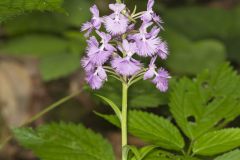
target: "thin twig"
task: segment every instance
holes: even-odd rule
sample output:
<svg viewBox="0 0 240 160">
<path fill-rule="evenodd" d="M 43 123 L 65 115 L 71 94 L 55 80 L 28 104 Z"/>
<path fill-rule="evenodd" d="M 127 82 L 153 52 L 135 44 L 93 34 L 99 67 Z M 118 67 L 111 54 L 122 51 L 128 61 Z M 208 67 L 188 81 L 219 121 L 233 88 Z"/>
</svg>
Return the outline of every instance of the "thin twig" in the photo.
<svg viewBox="0 0 240 160">
<path fill-rule="evenodd" d="M 79 91 L 77 92 L 72 94 L 64 98 L 63 98 L 49 106 L 45 109 L 38 113 L 28 120 L 22 124 L 21 124 L 19 128 L 24 127 L 30 124 L 41 117 L 47 113 L 52 110 L 69 100 L 81 93 L 83 91 Z M 4 142 L 0 144 L 0 151 L 13 137 L 13 135 L 9 135 Z"/>
<path fill-rule="evenodd" d="M 142 79 L 143 79 L 144 76 L 141 76 L 137 78 L 130 83 L 129 82 L 129 87 L 133 84 L 137 82 Z"/>
</svg>

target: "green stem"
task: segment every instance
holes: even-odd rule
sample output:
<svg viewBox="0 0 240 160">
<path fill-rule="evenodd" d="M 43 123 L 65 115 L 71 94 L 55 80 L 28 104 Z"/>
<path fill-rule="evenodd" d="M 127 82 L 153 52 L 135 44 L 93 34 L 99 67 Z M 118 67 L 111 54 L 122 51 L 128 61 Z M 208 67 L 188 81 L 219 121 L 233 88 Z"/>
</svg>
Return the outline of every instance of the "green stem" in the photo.
<svg viewBox="0 0 240 160">
<path fill-rule="evenodd" d="M 192 148 L 194 143 L 195 142 L 191 141 L 189 147 L 187 151 L 187 155 L 190 156 L 192 151 Z"/>
<path fill-rule="evenodd" d="M 27 121 L 20 126 L 23 127 L 33 122 L 41 117 L 50 111 L 54 109 L 67 101 L 71 99 L 79 94 L 80 94 L 81 91 L 77 91 L 79 92 L 74 93 L 71 95 L 61 99 L 58 101 L 47 107 L 47 108 L 35 115 Z"/>
<path fill-rule="evenodd" d="M 128 91 L 128 87 L 127 83 L 122 83 L 122 120 L 121 124 L 122 136 L 122 160 L 126 160 L 126 157 L 124 155 L 123 149 L 127 144 L 127 112 L 128 110 L 127 105 Z"/>
<path fill-rule="evenodd" d="M 144 78 L 143 74 L 138 77 L 135 77 L 137 78 L 133 80 L 129 83 L 129 87 L 135 83 L 136 83 L 140 80 Z"/>
<path fill-rule="evenodd" d="M 129 18 L 129 20 L 135 23 L 136 23 L 135 19 L 134 19 L 130 16 L 126 14 L 126 10 L 125 10 L 121 12 L 122 14 Z M 122 3 L 122 1 L 120 0 L 116 0 L 117 3 Z"/>
<path fill-rule="evenodd" d="M 76 96 L 80 94 L 81 92 L 82 91 L 77 91 L 79 92 L 73 93 L 73 94 L 61 99 L 58 101 L 47 107 L 42 111 L 38 113 L 22 124 L 21 124 L 19 128 L 22 127 L 24 127 L 30 124 L 44 115 L 50 111 L 54 109 L 64 103 Z M 0 144 L 0 151 L 13 137 L 13 135 L 9 135 L 6 139 L 5 141 Z"/>
</svg>

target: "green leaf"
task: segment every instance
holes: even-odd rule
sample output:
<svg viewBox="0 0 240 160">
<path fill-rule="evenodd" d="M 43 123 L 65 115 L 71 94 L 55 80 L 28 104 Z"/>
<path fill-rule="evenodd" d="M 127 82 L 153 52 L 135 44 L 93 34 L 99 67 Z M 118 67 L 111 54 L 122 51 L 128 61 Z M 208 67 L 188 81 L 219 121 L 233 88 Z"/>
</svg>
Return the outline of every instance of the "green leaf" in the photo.
<svg viewBox="0 0 240 160">
<path fill-rule="evenodd" d="M 121 111 L 120 111 L 118 106 L 112 101 L 107 98 L 100 95 L 96 95 L 99 97 L 109 104 L 117 116 L 121 123 L 122 118 Z"/>
<path fill-rule="evenodd" d="M 150 146 L 146 146 L 140 149 L 140 158 L 137 160 L 141 160 L 148 156 L 153 150 L 157 148 L 158 147 L 152 145 Z"/>
<path fill-rule="evenodd" d="M 133 158 L 132 156 L 131 160 L 139 160 L 141 156 L 141 154 L 137 147 L 135 146 L 129 146 L 129 145 L 125 147 L 127 148 L 129 148 L 127 149 L 133 153 Z M 130 153 L 130 152 L 129 151 L 129 153 Z"/>
<path fill-rule="evenodd" d="M 184 147 L 184 142 L 182 137 L 179 131 L 178 130 L 170 121 L 156 115 L 150 113 L 139 111 L 132 111 L 129 113 L 128 124 L 128 125 L 130 133 L 137 137 L 153 144 L 167 149 L 180 150 Z"/>
<path fill-rule="evenodd" d="M 194 140 L 207 132 L 220 128 L 224 126 L 228 123 L 236 118 L 240 113 L 240 77 L 227 63 L 214 70 L 204 72 L 197 77 L 196 79 L 192 80 L 185 78 L 181 79 L 173 88 L 170 99 L 170 110 L 176 121 L 182 130 L 190 139 Z"/>
<path fill-rule="evenodd" d="M 196 74 L 200 72 L 205 69 L 213 69 L 224 62 L 226 57 L 226 50 L 224 45 L 219 41 L 215 40 L 211 40 L 191 41 L 182 35 L 177 33 L 170 30 L 166 30 L 168 31 L 164 34 L 166 39 L 169 44 L 169 49 L 171 53 L 168 60 L 166 64 L 172 71 L 177 73 L 180 74 Z"/>
<path fill-rule="evenodd" d="M 162 147 L 167 149 L 178 150 L 176 151 L 182 150 L 185 144 L 183 139 L 179 131 L 170 121 L 156 115 L 150 113 L 139 111 L 129 111 L 128 118 L 128 129 L 131 134 L 151 144 Z M 102 117 L 109 121 L 113 124 L 119 127 L 120 125 L 115 123 L 117 118 L 116 116 L 110 115 L 101 115 L 101 118 Z"/>
<path fill-rule="evenodd" d="M 194 154 L 205 155 L 210 156 L 225 152 L 240 146 L 240 129 L 236 128 L 237 129 L 225 129 L 208 133 L 196 140 L 193 146 L 193 150 Z"/>
<path fill-rule="evenodd" d="M 219 156 L 213 160 L 239 160 L 240 158 L 240 150 L 238 149 L 235 150 L 230 152 L 229 152 L 223 155 Z"/>
<path fill-rule="evenodd" d="M 155 149 L 157 148 L 157 146 L 151 145 L 150 146 L 146 146 L 141 148 L 142 149 L 139 149 L 135 146 L 127 146 L 129 151 L 131 151 L 133 154 L 133 158 L 132 156 L 131 160 L 142 160 L 147 156 Z"/>
<path fill-rule="evenodd" d="M 195 157 L 186 156 L 182 156 L 174 155 L 174 154 L 163 151 L 159 151 L 157 150 L 151 153 L 145 158 L 142 160 L 201 160 Z"/>
<path fill-rule="evenodd" d="M 34 10 L 45 11 L 63 11 L 63 9 L 61 7 L 63 0 L 1 0 L 0 3 L 0 23 L 14 16 L 16 16 L 24 13 L 25 12 L 29 12 Z"/>
<path fill-rule="evenodd" d="M 108 115 L 99 113 L 95 111 L 94 112 L 95 114 L 100 117 L 106 120 L 112 124 L 120 128 L 121 126 L 121 124 L 118 118 L 114 115 Z"/>
<path fill-rule="evenodd" d="M 164 151 L 160 150 L 156 150 L 154 151 L 153 151 L 144 158 L 143 160 L 183 160 L 181 159 L 177 156 L 171 153 Z"/>
<path fill-rule="evenodd" d="M 36 130 L 29 128 L 23 128 L 15 129 L 14 132 L 16 138 L 20 143 L 22 145 L 27 148 L 32 150 L 39 158 L 46 160 L 114 160 L 114 154 L 111 145 L 99 135 L 95 133 L 90 130 L 85 128 L 81 125 L 68 124 L 64 123 L 57 124 L 53 123 L 55 124 L 45 125 L 40 127 Z"/>
<path fill-rule="evenodd" d="M 178 160 L 201 160 L 203 159 L 195 158 L 197 157 L 187 156 L 175 156 L 180 159 Z"/>
</svg>

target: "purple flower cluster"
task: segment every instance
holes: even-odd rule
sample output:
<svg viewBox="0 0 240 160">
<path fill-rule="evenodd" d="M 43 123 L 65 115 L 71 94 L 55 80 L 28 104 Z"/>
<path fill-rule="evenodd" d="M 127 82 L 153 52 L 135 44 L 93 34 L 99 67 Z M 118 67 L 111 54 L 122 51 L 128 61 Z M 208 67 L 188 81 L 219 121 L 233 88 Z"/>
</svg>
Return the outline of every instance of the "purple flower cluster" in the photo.
<svg viewBox="0 0 240 160">
<path fill-rule="evenodd" d="M 81 61 L 83 67 L 86 73 L 86 80 L 92 89 L 100 89 L 107 80 L 108 75 L 110 75 L 121 81 L 130 85 L 142 78 L 145 80 L 150 79 L 160 91 L 165 92 L 168 88 L 168 80 L 170 77 L 168 72 L 164 68 L 157 69 L 156 62 L 158 58 L 165 60 L 168 55 L 168 50 L 167 43 L 160 38 L 159 34 L 162 29 L 162 20 L 153 10 L 154 0 L 148 0 L 147 11 L 136 13 L 131 13 L 124 3 L 110 4 L 109 7 L 112 11 L 111 15 L 100 17 L 99 11 L 96 5 L 90 8 L 91 13 L 93 14 L 91 21 L 84 23 L 81 30 L 86 32 L 85 36 L 90 38 L 87 40 L 88 46 L 86 50 L 86 56 Z M 140 62 L 141 58 L 151 58 L 150 64 L 146 67 Z M 135 24 L 139 20 L 141 24 L 140 28 L 136 29 Z M 94 35 L 90 36 L 91 32 Z"/>
</svg>

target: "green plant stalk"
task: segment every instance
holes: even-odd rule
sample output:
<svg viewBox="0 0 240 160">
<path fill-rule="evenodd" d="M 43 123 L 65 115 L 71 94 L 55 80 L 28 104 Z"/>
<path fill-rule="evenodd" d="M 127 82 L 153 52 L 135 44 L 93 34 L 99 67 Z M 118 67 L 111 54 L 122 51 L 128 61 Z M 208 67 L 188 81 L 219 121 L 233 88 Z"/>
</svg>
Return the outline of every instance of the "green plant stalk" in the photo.
<svg viewBox="0 0 240 160">
<path fill-rule="evenodd" d="M 23 127 L 33 122 L 41 117 L 52 110 L 59 106 L 67 101 L 71 99 L 79 94 L 80 94 L 81 91 L 79 91 L 77 92 L 72 94 L 68 96 L 63 98 L 49 106 L 45 109 L 32 117 L 27 121 L 20 126 L 21 127 Z"/>
<path fill-rule="evenodd" d="M 128 107 L 127 105 L 128 101 L 127 103 L 128 93 L 128 84 L 126 83 L 122 83 L 122 120 L 121 124 L 122 140 L 122 160 L 126 160 L 124 154 L 124 150 L 123 150 L 124 148 L 127 144 L 127 121 Z"/>
<path fill-rule="evenodd" d="M 126 14 L 126 9 L 121 12 L 121 13 L 127 17 L 128 17 L 129 20 L 135 23 L 136 23 L 136 20 L 134 19 L 130 16 Z M 120 0 L 116 0 L 117 3 L 122 3 L 122 1 Z"/>
<path fill-rule="evenodd" d="M 62 104 L 66 102 L 76 96 L 80 94 L 82 92 L 80 91 L 77 92 L 72 94 L 68 96 L 63 98 L 58 101 L 47 107 L 42 111 L 38 113 L 25 122 L 19 126 L 19 128 L 22 127 L 24 127 L 30 124 L 44 115 L 52 110 L 56 108 Z M 6 140 L 1 143 L 0 146 L 0 151 L 13 137 L 13 135 L 9 135 L 6 139 Z"/>
<path fill-rule="evenodd" d="M 190 143 L 189 147 L 187 151 L 187 155 L 190 156 L 192 151 L 192 148 L 194 143 L 193 139 Z"/>
</svg>

